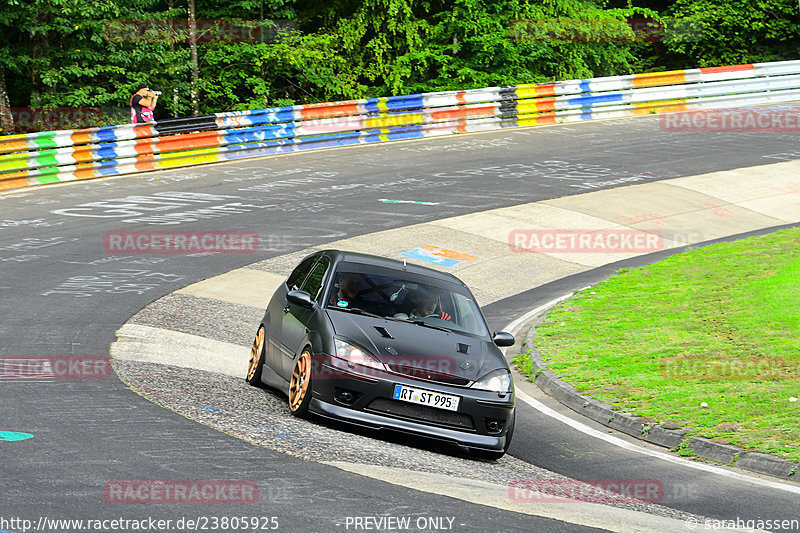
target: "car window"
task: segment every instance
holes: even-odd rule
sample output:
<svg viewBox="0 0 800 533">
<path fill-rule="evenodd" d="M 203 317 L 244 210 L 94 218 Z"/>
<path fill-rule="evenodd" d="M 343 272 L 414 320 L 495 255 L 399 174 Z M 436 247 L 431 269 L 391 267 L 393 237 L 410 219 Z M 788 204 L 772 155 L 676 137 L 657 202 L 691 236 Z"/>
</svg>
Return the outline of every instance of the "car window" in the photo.
<svg viewBox="0 0 800 533">
<path fill-rule="evenodd" d="M 456 317 L 455 321 L 463 330 L 482 334 L 486 333 L 482 318 L 477 312 L 475 302 L 470 298 L 465 295 L 457 293 L 452 293 Z"/>
<path fill-rule="evenodd" d="M 363 273 L 344 270 L 339 270 L 336 274 L 328 305 L 341 308 L 356 307 L 382 316 L 386 314 L 385 306 L 391 302 L 389 290 L 394 278 L 368 273 Z"/>
<path fill-rule="evenodd" d="M 462 286 L 433 278 L 390 269 L 343 263 L 333 276 L 334 282 L 327 304 L 328 308 L 346 310 L 354 308 L 383 317 L 419 322 L 432 326 L 475 335 L 488 335 L 481 313 L 472 295 Z"/>
<path fill-rule="evenodd" d="M 321 291 L 325 274 L 329 266 L 329 261 L 326 257 L 322 257 L 317 264 L 316 264 L 308 277 L 301 287 L 301 290 L 309 293 L 313 297 L 311 298 L 317 300 Z"/>
<path fill-rule="evenodd" d="M 290 275 L 286 282 L 289 290 L 298 290 L 302 285 L 305 279 L 318 258 L 318 256 L 312 256 L 303 260 L 294 270 Z"/>
</svg>

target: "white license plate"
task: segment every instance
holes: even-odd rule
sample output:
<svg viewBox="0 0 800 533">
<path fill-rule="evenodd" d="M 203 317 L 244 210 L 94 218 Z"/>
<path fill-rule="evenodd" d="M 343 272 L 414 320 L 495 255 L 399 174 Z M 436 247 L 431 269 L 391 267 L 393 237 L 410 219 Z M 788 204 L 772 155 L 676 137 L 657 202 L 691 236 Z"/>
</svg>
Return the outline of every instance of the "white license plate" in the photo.
<svg viewBox="0 0 800 533">
<path fill-rule="evenodd" d="M 395 385 L 393 395 L 393 399 L 453 411 L 457 411 L 461 398 L 457 396 L 439 393 L 431 391 L 409 387 L 401 385 Z"/>
</svg>

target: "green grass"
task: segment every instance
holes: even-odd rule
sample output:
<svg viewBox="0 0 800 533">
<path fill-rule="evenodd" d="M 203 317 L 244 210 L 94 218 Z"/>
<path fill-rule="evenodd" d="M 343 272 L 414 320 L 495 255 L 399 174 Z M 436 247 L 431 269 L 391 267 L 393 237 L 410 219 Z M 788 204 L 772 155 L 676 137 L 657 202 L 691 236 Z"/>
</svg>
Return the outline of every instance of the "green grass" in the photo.
<svg viewBox="0 0 800 533">
<path fill-rule="evenodd" d="M 699 436 L 800 462 L 800 401 L 790 402 L 790 398 L 800 398 L 800 229 L 791 229 L 760 237 L 718 244 L 670 257 L 660 263 L 637 269 L 624 269 L 605 282 L 581 292 L 552 311 L 536 332 L 537 346 L 550 369 L 581 391 L 650 422 L 688 429 L 687 436 Z"/>
</svg>

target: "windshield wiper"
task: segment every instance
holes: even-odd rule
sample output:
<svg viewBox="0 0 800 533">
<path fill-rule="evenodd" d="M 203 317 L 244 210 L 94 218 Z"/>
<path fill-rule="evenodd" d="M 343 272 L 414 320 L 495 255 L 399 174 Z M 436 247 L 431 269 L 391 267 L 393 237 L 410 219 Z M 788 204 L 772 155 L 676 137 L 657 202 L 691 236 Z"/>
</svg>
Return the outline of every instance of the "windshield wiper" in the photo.
<svg viewBox="0 0 800 533">
<path fill-rule="evenodd" d="M 329 307 L 329 308 L 353 313 L 356 314 L 378 318 L 386 318 L 380 315 L 366 311 L 362 309 L 354 307 L 353 308 L 347 307 Z"/>
<path fill-rule="evenodd" d="M 451 330 L 446 328 L 429 324 L 421 320 L 410 320 L 411 323 L 422 326 L 442 331 L 447 332 L 451 332 Z"/>
<path fill-rule="evenodd" d="M 408 323 L 409 321 L 408 319 L 400 318 L 392 316 L 386 316 L 381 318 L 392 321 Z"/>
</svg>

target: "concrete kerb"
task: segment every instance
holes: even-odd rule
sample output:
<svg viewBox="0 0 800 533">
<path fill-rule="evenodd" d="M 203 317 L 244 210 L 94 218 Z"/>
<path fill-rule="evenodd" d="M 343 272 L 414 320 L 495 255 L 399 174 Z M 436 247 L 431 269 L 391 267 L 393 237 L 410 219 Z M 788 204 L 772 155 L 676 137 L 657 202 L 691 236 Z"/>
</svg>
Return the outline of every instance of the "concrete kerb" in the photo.
<svg viewBox="0 0 800 533">
<path fill-rule="evenodd" d="M 623 412 L 615 411 L 612 406 L 588 396 L 580 394 L 576 388 L 563 380 L 548 368 L 536 346 L 535 337 L 535 329 L 557 303 L 557 300 L 551 307 L 543 310 L 521 329 L 525 332 L 524 340 L 520 348 L 520 353 L 529 353 L 535 378 L 534 383 L 544 392 L 572 410 L 605 426 L 650 443 L 668 448 L 672 451 L 687 450 L 694 456 L 721 464 L 783 479 L 788 479 L 799 471 L 800 465 L 784 459 L 761 453 L 748 451 L 734 446 L 718 443 L 706 438 L 686 436 L 688 430 L 683 428 L 669 429 Z M 515 368 L 518 379 L 525 379 Z"/>
</svg>

